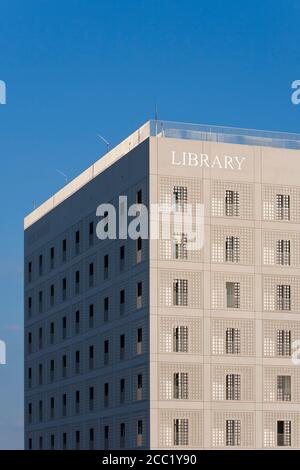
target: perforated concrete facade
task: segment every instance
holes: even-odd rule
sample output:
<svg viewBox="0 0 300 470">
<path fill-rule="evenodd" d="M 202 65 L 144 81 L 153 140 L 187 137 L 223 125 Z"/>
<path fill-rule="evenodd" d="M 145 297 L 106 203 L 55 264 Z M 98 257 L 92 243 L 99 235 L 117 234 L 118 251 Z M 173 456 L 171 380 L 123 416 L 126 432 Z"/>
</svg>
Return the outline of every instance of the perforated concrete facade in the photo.
<svg viewBox="0 0 300 470">
<path fill-rule="evenodd" d="M 115 449 L 124 448 L 185 449 L 300 448 L 299 366 L 293 359 L 300 335 L 300 242 L 300 187 L 299 183 L 300 151 L 279 146 L 269 134 L 263 141 L 251 141 L 251 133 L 244 132 L 244 142 L 235 143 L 220 131 L 181 133 L 159 123 L 153 132 L 136 131 L 132 141 L 121 144 L 121 153 L 114 152 L 95 164 L 87 174 L 25 219 L 25 446 L 34 449 Z M 187 249 L 187 236 L 171 223 L 171 239 L 163 240 L 162 233 L 165 228 L 160 224 L 158 240 L 144 240 L 139 251 L 136 240 L 99 241 L 96 236 L 96 207 L 103 202 L 118 205 L 118 195 L 128 195 L 128 206 L 141 198 L 143 204 L 158 203 L 184 212 L 188 204 L 204 204 L 204 247 L 193 251 Z"/>
</svg>

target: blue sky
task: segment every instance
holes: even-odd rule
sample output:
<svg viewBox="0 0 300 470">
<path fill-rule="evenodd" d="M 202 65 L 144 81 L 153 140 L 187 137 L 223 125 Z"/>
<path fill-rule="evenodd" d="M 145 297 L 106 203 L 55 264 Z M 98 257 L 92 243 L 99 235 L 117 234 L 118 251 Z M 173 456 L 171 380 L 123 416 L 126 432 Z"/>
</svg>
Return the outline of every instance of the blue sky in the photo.
<svg viewBox="0 0 300 470">
<path fill-rule="evenodd" d="M 7 105 L 0 106 L 1 210 L 0 253 L 0 338 L 8 343 L 8 364 L 0 367 L 0 449 L 22 448 L 23 442 L 23 361 L 22 348 L 23 216 L 33 208 L 33 201 L 39 204 L 63 185 L 64 180 L 54 169 L 59 168 L 72 178 L 98 158 L 106 148 L 96 136 L 101 132 L 113 145 L 154 115 L 156 101 L 160 119 L 243 127 L 300 132 L 300 106 L 292 105 L 290 85 L 293 80 L 300 79 L 300 2 L 296 0 L 226 0 L 26 0 L 0 0 L 0 78 L 7 84 Z"/>
</svg>

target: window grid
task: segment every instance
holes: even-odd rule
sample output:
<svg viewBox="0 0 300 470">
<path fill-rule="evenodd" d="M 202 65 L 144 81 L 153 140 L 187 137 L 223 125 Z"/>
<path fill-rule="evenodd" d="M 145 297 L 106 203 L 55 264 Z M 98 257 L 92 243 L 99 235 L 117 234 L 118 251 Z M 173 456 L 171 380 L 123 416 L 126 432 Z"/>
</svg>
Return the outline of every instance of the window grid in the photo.
<svg viewBox="0 0 300 470">
<path fill-rule="evenodd" d="M 254 412 L 228 412 L 216 411 L 212 413 L 212 434 L 211 438 L 212 442 L 212 447 L 223 448 L 230 445 L 229 442 L 234 442 L 232 434 L 230 435 L 233 427 L 226 421 L 238 421 L 240 426 L 236 425 L 236 430 L 240 429 L 240 441 L 238 445 L 245 447 L 253 448 L 255 445 L 255 439 Z"/>
<path fill-rule="evenodd" d="M 252 265 L 254 262 L 254 233 L 253 229 L 247 228 L 231 228 L 219 226 L 211 226 L 211 261 L 214 263 L 224 263 L 233 262 L 248 265 Z"/>
<path fill-rule="evenodd" d="M 269 402 L 275 403 L 278 401 L 288 401 L 294 403 L 300 403 L 300 373 L 297 367 L 277 367 L 264 367 L 263 373 L 264 381 L 264 401 Z"/>
<path fill-rule="evenodd" d="M 159 366 L 159 396 L 160 400 L 172 400 L 187 399 L 193 401 L 203 401 L 203 366 L 198 364 L 180 363 L 164 363 Z"/>
<path fill-rule="evenodd" d="M 298 223 L 300 222 L 300 189 L 296 187 L 290 186 L 262 185 L 263 211 L 263 219 L 265 220 L 278 221 Z M 288 200 L 288 195 L 289 197 L 289 203 Z"/>
<path fill-rule="evenodd" d="M 235 366 L 237 367 L 229 366 L 221 366 L 212 366 L 211 376 L 212 398 L 213 401 L 238 400 L 252 402 L 254 399 L 254 382 L 253 367 L 249 366 Z"/>
<path fill-rule="evenodd" d="M 160 291 L 160 305 L 170 307 L 174 306 L 174 300 L 178 294 L 178 300 L 178 301 L 183 302 L 180 306 L 186 306 L 190 308 L 201 308 L 202 297 L 201 292 L 201 272 L 182 272 L 160 271 L 160 278 L 159 287 Z M 177 294 L 176 290 L 179 290 Z"/>
<path fill-rule="evenodd" d="M 197 178 L 185 178 L 161 177 L 159 183 L 159 204 L 163 205 L 167 208 L 172 209 L 174 208 L 173 194 L 174 188 L 186 188 L 184 199 L 186 196 L 186 203 L 182 204 L 184 208 L 186 204 L 191 204 L 193 208 L 197 204 L 203 202 L 202 191 L 202 181 Z M 160 259 L 176 259 L 176 240 L 181 237 L 181 233 L 178 232 L 183 228 L 176 226 L 176 221 L 171 216 L 170 224 L 170 228 L 168 228 L 168 239 L 163 239 L 162 235 L 163 231 L 163 227 L 160 223 L 160 230 L 161 234 L 159 242 L 159 253 Z M 202 250 L 196 250 L 188 251 L 183 247 L 179 249 L 179 253 L 184 256 L 177 258 L 183 261 L 187 260 L 190 261 L 199 261 L 202 257 Z M 171 234 L 173 234 L 173 239 L 169 239 Z"/>
<path fill-rule="evenodd" d="M 286 411 L 282 411 L 274 412 L 267 411 L 263 413 L 264 439 L 264 448 L 276 448 L 276 446 L 287 445 L 299 448 L 300 444 L 300 434 L 299 429 L 300 422 L 299 413 L 290 412 Z M 284 435 L 284 422 L 291 423 L 286 425 L 286 441 Z M 278 429 L 278 422 L 281 422 L 280 429 Z"/>
<path fill-rule="evenodd" d="M 284 266 L 288 265 L 296 267 L 300 267 L 300 236 L 298 232 L 268 231 L 263 231 L 263 262 L 265 265 L 278 266 Z M 283 242 L 291 242 L 289 243 L 281 243 Z"/>
<path fill-rule="evenodd" d="M 172 448 L 180 445 L 185 446 L 200 448 L 203 446 L 203 412 L 196 410 L 181 410 L 177 408 L 176 409 L 160 410 L 159 413 L 159 447 L 164 448 Z M 188 420 L 188 443 L 184 436 L 184 432 L 179 438 L 178 433 L 179 429 L 187 430 L 183 420 Z M 181 425 L 175 427 L 176 420 L 182 420 L 177 423 Z M 177 443 L 181 438 L 184 443 L 181 444 Z"/>
<path fill-rule="evenodd" d="M 230 297 L 233 301 L 240 296 L 239 309 L 249 311 L 253 310 L 253 276 L 245 274 L 234 274 L 213 272 L 211 275 L 211 308 L 224 310 L 231 307 L 227 307 L 227 293 L 226 284 L 230 283 L 234 285 L 230 287 L 228 286 Z M 237 293 L 239 289 L 240 294 Z M 238 306 L 238 299 L 236 304 Z M 236 292 L 236 298 L 235 295 L 235 290 Z"/>
<path fill-rule="evenodd" d="M 159 333 L 160 337 L 159 341 L 160 349 L 160 353 L 172 353 L 197 354 L 201 354 L 203 341 L 202 320 L 201 318 L 181 317 L 160 317 L 160 324 Z"/>
<path fill-rule="evenodd" d="M 212 355 L 219 355 L 234 354 L 234 353 L 229 353 L 230 349 L 229 344 L 227 350 L 227 335 L 231 334 L 226 332 L 229 330 L 239 330 L 239 341 L 240 353 L 235 353 L 243 356 L 253 356 L 255 353 L 255 325 L 253 320 L 239 319 L 218 319 L 212 318 L 211 323 L 211 351 Z M 230 340 L 228 337 L 228 343 Z"/>
<path fill-rule="evenodd" d="M 240 219 L 253 219 L 253 188 L 251 184 L 243 183 L 238 183 L 214 180 L 212 181 L 211 200 L 211 215 L 214 217 L 229 217 L 230 211 L 238 215 L 234 215 L 231 217 L 237 217 Z M 226 216 L 226 191 L 228 191 L 228 203 L 230 202 L 230 198 L 233 198 L 229 194 L 239 193 L 237 206 L 237 196 L 236 199 L 235 204 L 228 205 L 227 214 Z M 236 211 L 238 206 L 238 212 Z"/>
<path fill-rule="evenodd" d="M 298 312 L 300 309 L 300 278 L 295 276 L 279 276 L 264 276 L 263 281 L 264 311 L 285 311 Z"/>
</svg>

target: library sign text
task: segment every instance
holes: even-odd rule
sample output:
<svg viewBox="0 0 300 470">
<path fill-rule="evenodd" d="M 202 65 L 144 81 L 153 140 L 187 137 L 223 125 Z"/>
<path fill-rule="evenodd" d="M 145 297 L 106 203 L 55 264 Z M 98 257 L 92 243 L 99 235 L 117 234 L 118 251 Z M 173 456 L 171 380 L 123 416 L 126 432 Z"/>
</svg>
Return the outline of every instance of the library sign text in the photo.
<svg viewBox="0 0 300 470">
<path fill-rule="evenodd" d="M 172 151 L 172 165 L 177 166 L 199 167 L 200 168 L 205 167 L 212 168 L 216 168 L 230 170 L 235 170 L 239 171 L 242 170 L 243 165 L 247 157 L 234 156 L 226 155 L 218 155 L 210 156 L 204 153 L 186 152 L 182 152 Z"/>
</svg>

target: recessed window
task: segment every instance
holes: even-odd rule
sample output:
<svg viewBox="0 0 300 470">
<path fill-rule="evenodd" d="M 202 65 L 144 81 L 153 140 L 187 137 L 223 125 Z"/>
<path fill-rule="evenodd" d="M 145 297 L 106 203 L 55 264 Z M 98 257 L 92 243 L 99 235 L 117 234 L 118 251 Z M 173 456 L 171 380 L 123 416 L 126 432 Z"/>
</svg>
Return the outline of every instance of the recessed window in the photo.
<svg viewBox="0 0 300 470">
<path fill-rule="evenodd" d="M 50 325 L 50 344 L 52 345 L 54 342 L 55 329 L 55 325 L 54 322 L 51 322 Z"/>
<path fill-rule="evenodd" d="M 125 380 L 123 377 L 120 381 L 120 402 L 122 405 L 125 401 Z"/>
<path fill-rule="evenodd" d="M 143 398 L 143 376 L 142 374 L 138 374 L 137 377 L 137 382 L 136 399 L 138 400 L 142 400 Z"/>
<path fill-rule="evenodd" d="M 94 242 L 94 223 L 92 220 L 89 224 L 89 245 L 92 246 Z"/>
<path fill-rule="evenodd" d="M 109 426 L 107 425 L 105 426 L 104 427 L 104 448 L 105 450 L 109 449 Z"/>
<path fill-rule="evenodd" d="M 143 336 L 143 330 L 142 328 L 138 328 L 137 331 L 137 341 L 136 350 L 137 354 L 142 354 L 142 350 Z"/>
<path fill-rule="evenodd" d="M 68 356 L 64 355 L 62 357 L 62 377 L 65 378 L 66 378 L 67 374 L 67 357 Z"/>
<path fill-rule="evenodd" d="M 94 264 L 93 262 L 89 264 L 89 287 L 93 287 L 94 283 Z"/>
<path fill-rule="evenodd" d="M 67 318 L 65 315 L 62 319 L 62 338 L 65 339 L 67 335 Z"/>
<path fill-rule="evenodd" d="M 280 375 L 278 376 L 277 377 L 277 400 L 280 401 L 291 401 L 291 376 L 289 375 Z"/>
<path fill-rule="evenodd" d="M 89 449 L 92 450 L 94 449 L 94 428 L 90 428 L 89 431 Z"/>
<path fill-rule="evenodd" d="M 284 194 L 276 194 L 276 216 L 277 220 L 283 220 L 287 221 L 290 220 L 290 195 Z"/>
<path fill-rule="evenodd" d="M 104 406 L 107 407 L 109 403 L 109 383 L 104 383 Z"/>
<path fill-rule="evenodd" d="M 120 337 L 120 360 L 123 360 L 125 356 L 125 334 L 121 334 Z"/>
<path fill-rule="evenodd" d="M 43 371 L 43 364 L 39 364 L 39 385 L 43 385 L 44 378 Z"/>
<path fill-rule="evenodd" d="M 120 291 L 119 297 L 120 311 L 120 315 L 123 315 L 124 314 L 125 306 L 125 291 L 126 290 L 122 289 Z"/>
<path fill-rule="evenodd" d="M 277 330 L 277 355 L 280 356 L 291 356 L 291 330 Z"/>
<path fill-rule="evenodd" d="M 53 359 L 51 359 L 50 364 L 50 382 L 53 382 L 55 377 L 54 378 L 55 370 L 55 360 Z"/>
<path fill-rule="evenodd" d="M 142 420 L 138 420 L 137 425 L 137 447 L 142 447 L 143 443 L 143 422 Z"/>
<path fill-rule="evenodd" d="M 62 444 L 63 450 L 67 450 L 67 434 L 65 431 L 63 434 L 62 440 Z"/>
<path fill-rule="evenodd" d="M 41 276 L 43 273 L 43 255 L 39 255 L 39 275 Z"/>
<path fill-rule="evenodd" d="M 94 347 L 92 344 L 89 348 L 89 367 L 91 371 L 94 367 Z"/>
<path fill-rule="evenodd" d="M 238 263 L 240 260 L 240 240 L 238 237 L 232 236 L 227 236 L 225 242 L 225 258 L 226 262 Z"/>
<path fill-rule="evenodd" d="M 42 313 L 43 309 L 43 291 L 39 291 L 38 296 L 39 309 L 39 313 Z"/>
<path fill-rule="evenodd" d="M 78 294 L 80 289 L 80 272 L 78 269 L 75 273 L 75 293 Z"/>
<path fill-rule="evenodd" d="M 175 279 L 173 282 L 173 305 L 176 306 L 187 306 L 188 304 L 188 280 L 184 279 Z"/>
<path fill-rule="evenodd" d="M 226 420 L 226 446 L 239 446 L 241 443 L 241 422 L 240 420 L 232 419 L 228 419 L 230 420 Z"/>
<path fill-rule="evenodd" d="M 109 309 L 109 297 L 105 297 L 103 303 L 104 301 L 104 320 L 105 322 L 108 321 Z"/>
<path fill-rule="evenodd" d="M 107 365 L 109 361 L 109 340 L 105 340 L 104 343 L 104 364 Z"/>
<path fill-rule="evenodd" d="M 291 310 L 291 286 L 289 285 L 277 285 L 276 288 L 276 298 L 277 310 L 283 310 L 287 311 Z"/>
<path fill-rule="evenodd" d="M 177 326 L 173 328 L 173 352 L 177 352 L 184 353 L 188 352 L 188 326 L 182 326 L 184 325 L 180 326 Z"/>
<path fill-rule="evenodd" d="M 291 446 L 291 421 L 289 420 L 281 420 L 277 421 L 277 446 Z"/>
<path fill-rule="evenodd" d="M 136 203 L 138 204 L 142 204 L 142 191 L 141 189 L 137 191 L 136 196 Z"/>
<path fill-rule="evenodd" d="M 78 229 L 75 233 L 75 253 L 78 254 L 79 254 L 80 250 L 80 232 Z"/>
<path fill-rule="evenodd" d="M 63 301 L 66 300 L 67 294 L 67 280 L 68 279 L 64 278 L 62 280 L 62 299 Z"/>
<path fill-rule="evenodd" d="M 78 334 L 80 330 L 80 312 L 78 309 L 75 313 L 75 333 Z"/>
<path fill-rule="evenodd" d="M 240 200 L 239 196 L 239 192 L 232 190 L 226 190 L 225 195 L 225 212 L 226 216 L 233 217 L 235 217 L 239 216 Z"/>
<path fill-rule="evenodd" d="M 28 282 L 31 282 L 32 280 L 32 263 L 30 260 L 28 263 Z"/>
<path fill-rule="evenodd" d="M 55 252 L 55 248 L 53 247 L 51 247 L 50 250 L 50 268 L 53 269 L 54 267 Z"/>
<path fill-rule="evenodd" d="M 108 277 L 109 263 L 109 256 L 107 253 L 104 257 L 104 278 L 106 279 Z"/>
<path fill-rule="evenodd" d="M 240 283 L 238 282 L 226 282 L 226 290 L 227 308 L 240 308 Z"/>
<path fill-rule="evenodd" d="M 189 420 L 185 418 L 178 418 L 173 420 L 174 434 L 174 445 L 177 446 L 185 446 L 189 444 Z"/>
<path fill-rule="evenodd" d="M 173 374 L 173 398 L 176 399 L 188 399 L 188 373 L 186 372 L 177 372 Z"/>
<path fill-rule="evenodd" d="M 89 326 L 91 329 L 94 325 L 94 304 L 90 304 L 89 307 Z"/>
<path fill-rule="evenodd" d="M 75 434 L 75 449 L 78 450 L 80 449 L 80 432 L 78 429 Z"/>
<path fill-rule="evenodd" d="M 240 337 L 240 329 L 236 328 L 227 328 L 226 331 L 226 353 L 229 354 L 240 354 L 241 350 Z"/>
<path fill-rule="evenodd" d="M 80 371 L 80 351 L 76 351 L 75 354 L 75 372 L 77 375 Z"/>
<path fill-rule="evenodd" d="M 30 318 L 32 311 L 32 298 L 30 295 L 28 298 L 28 315 Z"/>
<path fill-rule="evenodd" d="M 174 186 L 173 191 L 173 205 L 175 210 L 181 212 L 186 211 L 187 205 L 187 187 L 179 186 Z"/>
<path fill-rule="evenodd" d="M 92 411 L 93 411 L 94 407 L 94 387 L 90 387 L 89 390 L 89 410 Z"/>
<path fill-rule="evenodd" d="M 142 299 L 143 289 L 143 285 L 141 281 L 137 283 L 137 308 L 141 308 L 142 306 Z"/>
<path fill-rule="evenodd" d="M 276 260 L 278 265 L 285 266 L 289 266 L 291 262 L 291 244 L 290 240 L 277 240 L 276 245 Z"/>
<path fill-rule="evenodd" d="M 226 400 L 240 400 L 241 398 L 241 376 L 238 374 L 227 374 L 226 377 Z"/>
<path fill-rule="evenodd" d="M 67 257 L 67 241 L 68 240 L 64 239 L 62 241 L 62 258 L 63 262 L 65 262 Z"/>
<path fill-rule="evenodd" d="M 78 414 L 80 413 L 80 392 L 81 391 L 77 390 L 75 392 L 75 413 Z"/>
</svg>

